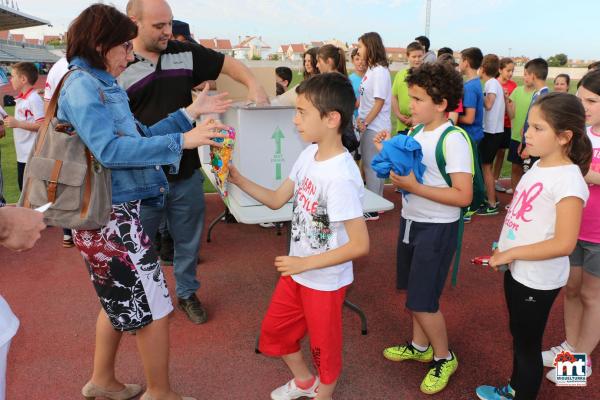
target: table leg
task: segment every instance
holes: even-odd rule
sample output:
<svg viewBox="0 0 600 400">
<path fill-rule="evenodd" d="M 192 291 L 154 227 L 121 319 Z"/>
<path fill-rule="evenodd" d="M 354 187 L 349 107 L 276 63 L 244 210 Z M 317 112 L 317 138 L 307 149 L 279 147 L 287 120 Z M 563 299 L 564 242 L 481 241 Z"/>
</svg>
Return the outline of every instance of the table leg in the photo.
<svg viewBox="0 0 600 400">
<path fill-rule="evenodd" d="M 367 322 L 365 313 L 363 312 L 361 308 L 356 305 L 348 300 L 344 300 L 344 306 L 348 307 L 351 311 L 355 312 L 359 317 L 361 321 L 361 334 L 366 336 L 368 332 L 367 327 Z"/>
<path fill-rule="evenodd" d="M 228 208 L 226 207 L 224 211 L 210 223 L 209 228 L 207 234 L 207 242 L 210 243 L 211 241 L 211 234 L 212 230 L 216 224 L 218 224 L 228 213 Z"/>
</svg>

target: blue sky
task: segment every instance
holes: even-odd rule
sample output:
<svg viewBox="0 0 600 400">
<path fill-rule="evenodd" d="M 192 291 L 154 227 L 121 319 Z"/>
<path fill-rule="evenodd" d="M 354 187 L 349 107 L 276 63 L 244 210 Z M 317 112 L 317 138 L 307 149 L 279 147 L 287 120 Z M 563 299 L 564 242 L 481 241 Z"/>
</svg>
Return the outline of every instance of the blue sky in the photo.
<svg viewBox="0 0 600 400">
<path fill-rule="evenodd" d="M 425 0 L 309 0 L 295 1 L 273 0 L 170 0 L 174 17 L 189 22 L 196 37 L 211 37 L 228 38 L 235 44 L 239 35 L 262 35 L 263 39 L 275 49 L 278 44 L 337 38 L 345 42 L 355 42 L 359 35 L 368 31 L 377 31 L 382 35 L 385 45 L 391 47 L 404 47 L 416 36 L 424 32 Z M 431 39 L 433 48 L 448 46 L 456 50 L 472 46 L 479 46 L 485 54 L 492 52 L 501 55 L 544 57 L 563 52 L 573 59 L 600 59 L 600 0 L 580 0 L 555 2 L 544 0 L 432 0 Z M 55 26 L 22 30 L 31 37 L 65 31 L 69 23 L 81 10 L 95 1 L 83 0 L 53 0 L 49 1 L 31 0 L 17 0 L 21 11 L 49 20 Z M 124 10 L 127 0 L 104 1 Z"/>
</svg>

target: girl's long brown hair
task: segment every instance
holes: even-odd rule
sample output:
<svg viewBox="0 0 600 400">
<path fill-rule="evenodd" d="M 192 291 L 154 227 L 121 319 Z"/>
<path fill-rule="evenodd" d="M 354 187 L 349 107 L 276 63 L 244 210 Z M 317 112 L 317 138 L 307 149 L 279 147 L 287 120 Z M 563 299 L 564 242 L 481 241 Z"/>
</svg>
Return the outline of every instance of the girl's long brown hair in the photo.
<svg viewBox="0 0 600 400">
<path fill-rule="evenodd" d="M 380 65 L 386 67 L 388 67 L 389 64 L 383 42 L 379 34 L 375 32 L 369 32 L 360 36 L 358 40 L 364 44 L 367 50 L 366 59 L 364 60 L 368 69 L 375 66 Z"/>
</svg>

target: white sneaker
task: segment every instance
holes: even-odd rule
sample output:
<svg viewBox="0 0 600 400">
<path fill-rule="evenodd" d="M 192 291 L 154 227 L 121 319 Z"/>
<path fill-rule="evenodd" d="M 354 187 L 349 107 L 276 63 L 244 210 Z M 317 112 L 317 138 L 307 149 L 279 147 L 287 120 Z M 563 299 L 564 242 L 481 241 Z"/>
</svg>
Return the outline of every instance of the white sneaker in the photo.
<svg viewBox="0 0 600 400">
<path fill-rule="evenodd" d="M 317 389 L 320 383 L 319 379 L 317 376 L 314 383 L 309 389 L 304 390 L 297 387 L 294 379 L 291 380 L 284 385 L 278 388 L 271 392 L 271 400 L 290 400 L 297 399 L 301 397 L 315 398 L 317 395 Z"/>
<path fill-rule="evenodd" d="M 499 192 L 505 192 L 508 190 L 502 186 L 498 181 L 495 181 L 495 190 Z"/>
<path fill-rule="evenodd" d="M 259 223 L 260 226 L 264 228 L 274 228 L 276 225 L 274 223 L 268 222 L 264 222 L 266 223 Z"/>
<path fill-rule="evenodd" d="M 512 188 L 507 188 L 509 189 L 506 189 L 505 193 L 508 194 L 513 194 L 514 192 Z"/>
<path fill-rule="evenodd" d="M 546 378 L 555 384 L 557 383 L 556 376 L 556 367 L 554 367 L 546 374 Z M 586 377 L 590 377 L 592 373 L 592 368 L 588 361 L 588 365 L 586 367 Z"/>
<path fill-rule="evenodd" d="M 575 350 L 565 341 L 558 346 L 552 347 L 550 350 L 544 351 L 542 353 L 543 364 L 545 367 L 554 368 L 554 360 L 556 356 L 560 353 L 564 351 L 572 352 Z"/>
</svg>

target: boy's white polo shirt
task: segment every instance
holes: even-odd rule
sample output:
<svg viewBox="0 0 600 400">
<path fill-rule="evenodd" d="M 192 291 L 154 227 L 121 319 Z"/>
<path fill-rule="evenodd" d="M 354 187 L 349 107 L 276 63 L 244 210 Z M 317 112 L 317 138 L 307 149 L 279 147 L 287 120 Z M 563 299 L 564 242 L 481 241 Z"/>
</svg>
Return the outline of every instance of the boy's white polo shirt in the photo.
<svg viewBox="0 0 600 400">
<path fill-rule="evenodd" d="M 21 93 L 15 99 L 16 103 L 15 110 L 15 119 L 19 121 L 25 121 L 31 123 L 40 121 L 44 119 L 44 104 L 42 99 L 37 93 L 33 87 L 25 93 Z M 30 152 L 33 147 L 37 133 L 35 132 L 20 128 L 13 128 L 13 134 L 16 152 L 18 162 L 23 163 L 27 162 Z"/>
</svg>

